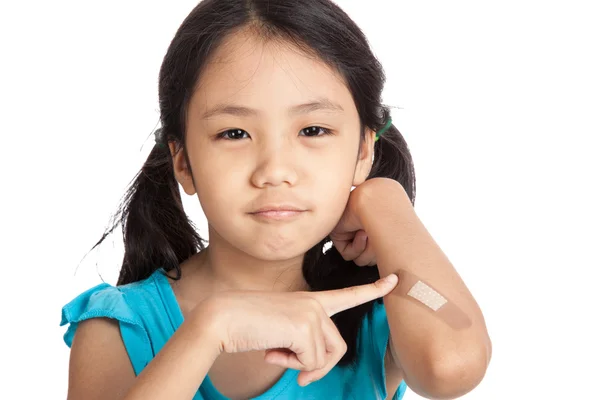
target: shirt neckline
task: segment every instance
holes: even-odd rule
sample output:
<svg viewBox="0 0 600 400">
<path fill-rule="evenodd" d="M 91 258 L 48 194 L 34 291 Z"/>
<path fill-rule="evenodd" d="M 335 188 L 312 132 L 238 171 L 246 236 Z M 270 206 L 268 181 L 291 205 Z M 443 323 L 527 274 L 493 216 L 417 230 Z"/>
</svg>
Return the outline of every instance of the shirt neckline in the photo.
<svg viewBox="0 0 600 400">
<path fill-rule="evenodd" d="M 152 275 L 156 284 L 160 296 L 164 304 L 173 329 L 173 333 L 177 330 L 184 320 L 183 314 L 168 279 L 166 272 L 163 268 L 159 268 Z M 270 400 L 274 399 L 284 391 L 293 381 L 298 376 L 299 371 L 288 368 L 276 383 L 260 395 L 248 400 Z M 205 397 L 211 400 L 230 400 L 218 391 L 207 374 L 201 384 L 199 389 Z"/>
</svg>

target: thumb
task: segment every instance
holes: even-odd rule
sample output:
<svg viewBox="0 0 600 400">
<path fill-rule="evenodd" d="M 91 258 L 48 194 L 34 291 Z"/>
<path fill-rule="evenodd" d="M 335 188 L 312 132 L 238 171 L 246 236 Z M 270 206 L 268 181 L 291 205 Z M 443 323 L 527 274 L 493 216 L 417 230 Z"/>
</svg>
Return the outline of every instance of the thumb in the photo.
<svg viewBox="0 0 600 400">
<path fill-rule="evenodd" d="M 398 276 L 395 274 L 391 274 L 386 277 L 379 280 L 373 283 L 334 290 L 317 292 L 311 292 L 311 296 L 319 302 L 329 317 L 342 311 L 352 308 L 370 301 L 384 296 L 391 292 L 396 286 L 398 282 Z"/>
</svg>

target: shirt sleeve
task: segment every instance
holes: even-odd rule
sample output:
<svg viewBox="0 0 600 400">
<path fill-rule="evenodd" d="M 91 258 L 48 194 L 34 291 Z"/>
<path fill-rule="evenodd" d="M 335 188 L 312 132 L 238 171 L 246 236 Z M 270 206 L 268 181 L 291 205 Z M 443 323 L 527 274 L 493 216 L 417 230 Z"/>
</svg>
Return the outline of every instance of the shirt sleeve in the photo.
<svg viewBox="0 0 600 400">
<path fill-rule="evenodd" d="M 128 304 L 122 291 L 106 283 L 103 283 L 83 292 L 62 308 L 62 317 L 60 326 L 69 325 L 63 338 L 67 346 L 71 347 L 74 335 L 79 323 L 88 319 L 102 317 L 113 319 L 119 322 L 122 339 L 130 359 L 136 375 L 149 363 L 153 356 L 152 349 L 148 334 L 140 319 Z"/>
<path fill-rule="evenodd" d="M 358 338 L 359 344 L 359 356 L 361 359 L 360 363 L 365 373 L 369 374 L 378 393 L 378 398 L 385 399 L 387 396 L 385 372 L 385 363 L 384 358 L 390 334 L 388 321 L 384 304 L 382 299 L 378 299 L 373 303 L 373 308 L 365 317 L 362 323 Z M 398 400 L 402 399 L 407 388 L 405 381 L 403 380 L 391 399 Z"/>
</svg>

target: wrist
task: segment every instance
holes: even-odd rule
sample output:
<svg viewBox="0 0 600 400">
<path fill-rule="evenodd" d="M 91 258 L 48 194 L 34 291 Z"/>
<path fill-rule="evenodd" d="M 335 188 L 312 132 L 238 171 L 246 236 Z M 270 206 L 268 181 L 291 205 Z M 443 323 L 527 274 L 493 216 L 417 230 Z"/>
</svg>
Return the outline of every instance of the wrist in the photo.
<svg viewBox="0 0 600 400">
<path fill-rule="evenodd" d="M 192 317 L 192 324 L 196 333 L 195 337 L 197 337 L 199 342 L 213 355 L 215 359 L 224 352 L 224 344 L 221 333 L 221 326 L 223 326 L 215 299 L 211 296 L 198 304 L 193 310 Z"/>
<path fill-rule="evenodd" d="M 368 220 L 377 219 L 381 217 L 385 219 L 391 213 L 400 212 L 404 213 L 405 207 L 412 211 L 413 207 L 411 201 L 405 190 L 399 182 L 388 178 L 371 178 L 354 190 L 362 189 L 357 192 L 354 207 L 361 223 L 363 227 L 367 224 Z"/>
</svg>

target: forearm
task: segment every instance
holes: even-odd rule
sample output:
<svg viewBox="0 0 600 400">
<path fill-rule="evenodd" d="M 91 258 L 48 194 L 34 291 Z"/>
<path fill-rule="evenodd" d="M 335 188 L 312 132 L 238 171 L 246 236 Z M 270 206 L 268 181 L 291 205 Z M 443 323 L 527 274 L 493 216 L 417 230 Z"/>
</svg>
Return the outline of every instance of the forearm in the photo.
<svg viewBox="0 0 600 400">
<path fill-rule="evenodd" d="M 408 197 L 400 185 L 394 181 L 388 180 L 382 184 L 387 185 L 385 198 L 374 197 L 375 193 L 366 189 L 362 194 L 361 221 L 377 256 L 377 263 L 381 277 L 402 269 L 419 278 L 445 297 L 470 323 L 463 329 L 457 329 L 457 324 L 451 324 L 432 310 L 410 299 L 400 284 L 384 301 L 390 327 L 390 335 L 396 358 L 404 372 L 406 383 L 426 394 L 430 392 L 439 393 L 466 392 L 479 382 L 485 371 L 491 355 L 491 346 L 483 316 L 477 303 L 448 259 L 428 232 L 416 214 Z"/>
<path fill-rule="evenodd" d="M 184 322 L 150 363 L 144 368 L 127 394 L 124 400 L 149 400 L 156 399 L 191 400 L 219 354 L 219 347 L 215 337 L 210 330 L 212 324 L 198 324 L 192 319 Z"/>
</svg>

